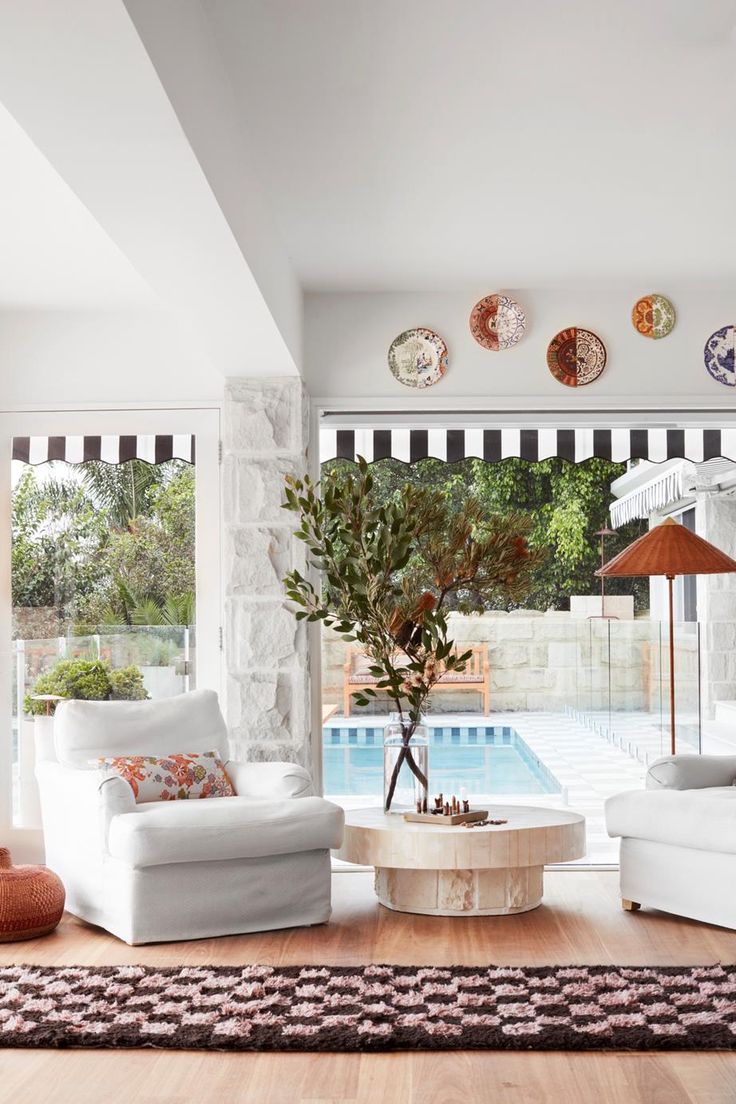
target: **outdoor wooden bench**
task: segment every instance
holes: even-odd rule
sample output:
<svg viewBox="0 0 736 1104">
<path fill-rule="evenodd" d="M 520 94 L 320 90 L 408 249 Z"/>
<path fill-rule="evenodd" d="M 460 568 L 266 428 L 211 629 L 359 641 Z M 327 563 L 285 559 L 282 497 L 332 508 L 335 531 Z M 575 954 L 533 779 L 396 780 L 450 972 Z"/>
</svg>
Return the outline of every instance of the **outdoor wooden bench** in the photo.
<svg viewBox="0 0 736 1104">
<path fill-rule="evenodd" d="M 466 663 L 464 671 L 448 671 L 442 675 L 437 685 L 442 691 L 461 690 L 475 690 L 482 695 L 484 716 L 490 713 L 490 684 L 488 650 L 487 643 L 473 645 L 456 645 L 452 652 L 458 655 L 470 651 L 471 655 Z M 359 649 L 349 648 L 344 666 L 344 716 L 351 716 L 351 695 L 354 691 L 375 685 L 379 680 L 368 671 L 372 661 Z"/>
</svg>

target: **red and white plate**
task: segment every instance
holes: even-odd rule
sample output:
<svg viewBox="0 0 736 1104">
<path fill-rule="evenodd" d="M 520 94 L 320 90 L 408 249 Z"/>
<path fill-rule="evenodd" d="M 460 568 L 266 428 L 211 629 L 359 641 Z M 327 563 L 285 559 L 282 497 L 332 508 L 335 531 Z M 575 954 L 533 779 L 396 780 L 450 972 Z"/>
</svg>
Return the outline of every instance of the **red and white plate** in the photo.
<svg viewBox="0 0 736 1104">
<path fill-rule="evenodd" d="M 472 336 L 484 348 L 496 351 L 511 348 L 523 337 L 526 326 L 525 314 L 519 303 L 506 295 L 494 293 L 483 298 L 473 307 L 469 323 Z"/>
</svg>

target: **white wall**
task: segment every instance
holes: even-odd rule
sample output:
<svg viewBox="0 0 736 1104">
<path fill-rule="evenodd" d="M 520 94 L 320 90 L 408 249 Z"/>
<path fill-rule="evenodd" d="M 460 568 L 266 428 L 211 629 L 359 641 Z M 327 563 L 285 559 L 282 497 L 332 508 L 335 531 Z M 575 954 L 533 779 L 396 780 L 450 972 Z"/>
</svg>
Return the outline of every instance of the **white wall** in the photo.
<svg viewBox="0 0 736 1104">
<path fill-rule="evenodd" d="M 305 297 L 305 380 L 310 394 L 316 397 L 389 399 L 418 410 L 459 404 L 460 399 L 471 398 L 474 404 L 501 408 L 522 397 L 529 407 L 579 409 L 622 403 L 660 408 L 694 405 L 733 408 L 736 403 L 735 391 L 712 380 L 703 366 L 703 344 L 714 330 L 736 321 L 736 285 L 732 288 L 651 288 L 645 283 L 631 289 L 520 290 L 477 287 L 465 293 L 312 293 Z M 386 353 L 393 338 L 406 328 L 428 326 L 442 335 L 449 348 L 449 368 L 443 380 L 428 391 L 417 393 L 394 380 L 388 368 Z M 576 392 L 555 381 L 546 365 L 546 346 L 558 331 L 573 324 L 594 330 L 607 345 L 608 365 L 598 381 Z M 519 300 L 527 313 L 527 334 L 515 348 L 498 354 L 482 349 L 471 336 L 467 322 L 475 301 L 495 290 L 504 290 Z M 656 341 L 643 338 L 635 332 L 629 317 L 636 298 L 653 290 L 669 295 L 678 313 L 676 328 L 668 338 Z"/>
<path fill-rule="evenodd" d="M 26 405 L 119 403 L 129 401 L 137 403 L 220 400 L 225 382 L 204 354 L 171 315 L 157 311 L 0 311 L 0 405 L 6 408 Z"/>
<path fill-rule="evenodd" d="M 197 333 L 223 376 L 298 374 L 297 366 L 194 149 L 187 138 L 168 94 L 121 0 L 10 0 L 0 5 L 0 99 L 26 134 L 166 308 Z M 260 261 L 271 291 L 280 290 L 279 303 L 292 339 L 297 341 L 300 323 L 298 294 L 287 274 L 281 287 L 274 254 L 269 263 Z M 249 191 L 243 190 L 244 221 L 260 219 Z M 219 150 L 225 139 L 218 124 L 211 145 Z M 185 63 L 191 57 L 189 34 L 181 43 Z M 192 77 L 194 99 L 202 72 L 198 66 Z M 195 131 L 201 133 L 203 119 L 197 119 Z M 191 14 L 192 4 L 185 4 L 183 14 Z"/>
<path fill-rule="evenodd" d="M 182 126 L 253 275 L 296 364 L 300 364 L 302 333 L 301 292 L 284 243 L 270 212 L 267 197 L 258 178 L 256 155 L 242 133 L 229 84 L 199 0 L 125 0 L 126 7 L 143 41 Z M 176 45 L 172 50 L 171 28 L 176 26 Z"/>
<path fill-rule="evenodd" d="M 703 367 L 703 344 L 714 328 L 736 321 L 736 290 L 669 292 L 678 311 L 677 327 L 666 340 L 648 341 L 634 332 L 629 316 L 635 292 L 513 291 L 527 311 L 528 332 L 518 346 L 501 354 L 485 351 L 471 338 L 467 321 L 477 293 L 402 293 L 308 294 L 305 298 L 305 382 L 311 396 L 336 399 L 388 400 L 393 408 L 417 410 L 464 406 L 463 399 L 480 408 L 520 407 L 574 410 L 614 405 L 642 405 L 657 409 L 692 406 L 727 410 L 736 408 L 736 391 L 713 381 Z M 7 406 L 27 404 L 214 400 L 223 397 L 224 379 L 200 344 L 167 311 L 141 309 L 113 311 L 0 311 L 0 403 Z M 391 341 L 402 329 L 425 324 L 442 334 L 449 346 L 449 370 L 442 381 L 426 392 L 414 392 L 395 381 L 387 366 L 386 353 Z M 548 340 L 562 327 L 576 323 L 594 329 L 608 346 L 608 367 L 597 382 L 576 392 L 557 383 L 548 371 L 545 358 Z M 257 365 L 243 365 L 243 375 L 257 374 Z"/>
</svg>

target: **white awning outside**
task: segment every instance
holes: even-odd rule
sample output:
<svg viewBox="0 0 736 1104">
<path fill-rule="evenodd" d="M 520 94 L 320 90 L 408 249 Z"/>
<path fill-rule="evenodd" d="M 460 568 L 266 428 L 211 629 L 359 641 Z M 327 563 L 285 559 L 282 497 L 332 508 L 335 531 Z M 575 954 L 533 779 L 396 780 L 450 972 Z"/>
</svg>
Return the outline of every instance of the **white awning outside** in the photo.
<svg viewBox="0 0 736 1104">
<path fill-rule="evenodd" d="M 623 496 L 611 504 L 610 511 L 612 527 L 617 528 L 635 519 L 645 519 L 653 512 L 659 511 L 682 498 L 684 493 L 684 465 L 681 464 L 658 476 L 654 476 L 640 487 Z"/>
</svg>

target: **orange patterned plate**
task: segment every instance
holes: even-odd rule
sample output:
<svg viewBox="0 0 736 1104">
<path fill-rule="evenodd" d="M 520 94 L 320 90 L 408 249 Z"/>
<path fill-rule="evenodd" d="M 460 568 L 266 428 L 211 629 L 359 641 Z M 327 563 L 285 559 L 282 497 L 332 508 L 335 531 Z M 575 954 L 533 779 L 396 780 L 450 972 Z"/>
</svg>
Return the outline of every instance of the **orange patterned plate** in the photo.
<svg viewBox="0 0 736 1104">
<path fill-rule="evenodd" d="M 676 315 L 674 307 L 670 300 L 660 294 L 652 294 L 640 298 L 635 304 L 632 310 L 632 320 L 634 327 L 639 334 L 649 338 L 658 339 L 668 336 L 674 327 Z"/>
<path fill-rule="evenodd" d="M 571 387 L 577 387 L 589 384 L 599 377 L 605 368 L 607 357 L 605 347 L 599 337 L 591 331 L 577 327 L 570 327 L 558 333 L 549 344 L 547 352 L 547 362 L 550 372 L 559 382 Z"/>
</svg>

